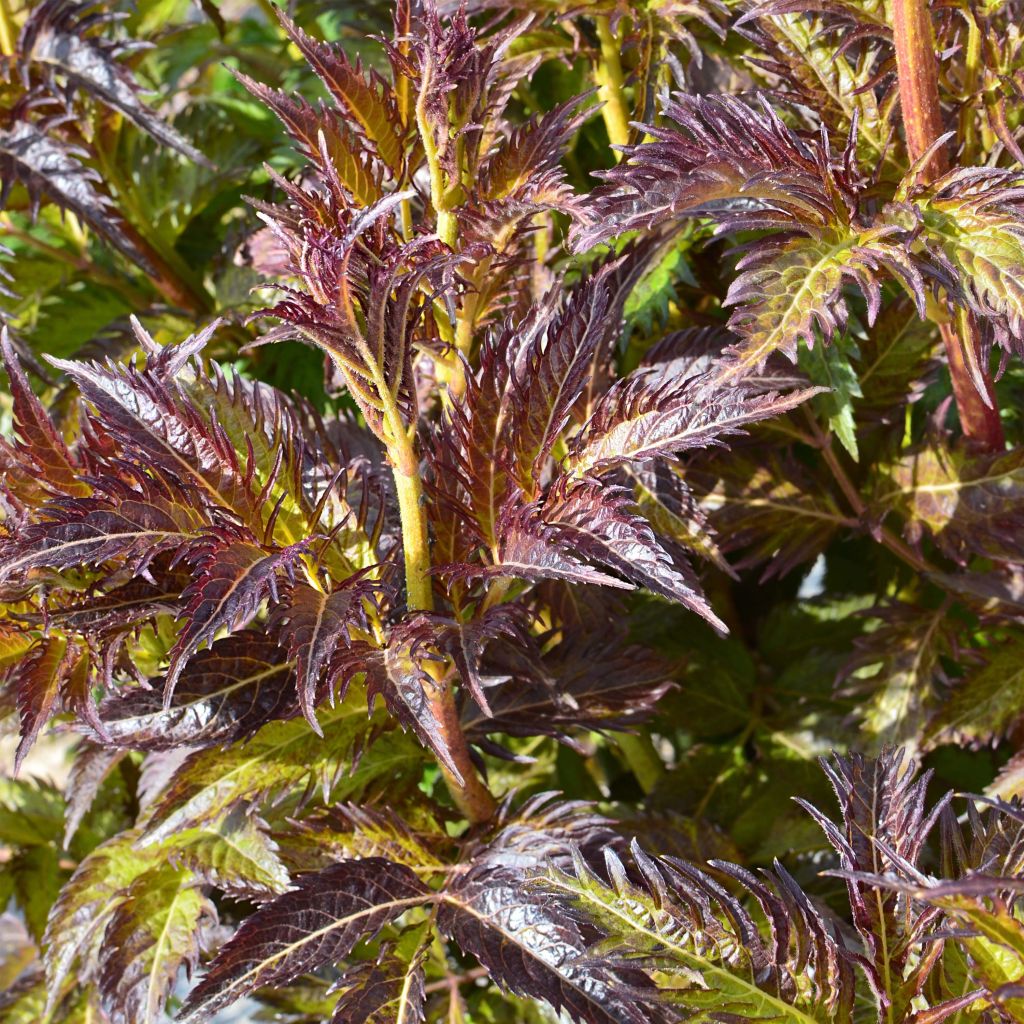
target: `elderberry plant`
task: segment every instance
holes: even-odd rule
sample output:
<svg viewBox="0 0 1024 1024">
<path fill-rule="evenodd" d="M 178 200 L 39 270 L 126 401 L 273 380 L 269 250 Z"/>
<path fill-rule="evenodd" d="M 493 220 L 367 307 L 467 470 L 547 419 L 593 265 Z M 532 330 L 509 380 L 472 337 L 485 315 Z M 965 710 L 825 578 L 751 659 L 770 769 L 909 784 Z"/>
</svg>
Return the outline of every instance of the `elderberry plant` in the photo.
<svg viewBox="0 0 1024 1024">
<path fill-rule="evenodd" d="M 203 1024 L 226 1010 L 293 1024 L 556 1021 L 616 1024 L 755 1021 L 828 1024 L 1024 1021 L 1024 756 L 1015 752 L 1024 706 L 1020 420 L 1024 334 L 1021 3 L 810 0 L 473 0 L 221 10 L 214 1 L 142 0 L 131 10 L 60 0 L 16 8 L 0 0 L 0 164 L 7 438 L 0 445 L 0 712 L 11 736 L 12 774 L 0 781 L 0 893 L 6 906 L 0 1023 Z M 44 743 L 69 752 L 63 785 L 34 774 Z"/>
</svg>

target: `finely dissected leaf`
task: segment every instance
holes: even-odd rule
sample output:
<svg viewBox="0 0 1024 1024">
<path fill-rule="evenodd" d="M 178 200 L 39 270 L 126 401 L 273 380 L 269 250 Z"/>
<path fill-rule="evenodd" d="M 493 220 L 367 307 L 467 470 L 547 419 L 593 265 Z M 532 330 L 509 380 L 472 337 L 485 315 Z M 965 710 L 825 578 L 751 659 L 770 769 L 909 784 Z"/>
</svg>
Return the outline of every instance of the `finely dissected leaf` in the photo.
<svg viewBox="0 0 1024 1024">
<path fill-rule="evenodd" d="M 717 382 L 714 376 L 694 377 L 666 376 L 657 369 L 642 369 L 618 382 L 601 400 L 588 424 L 571 442 L 566 468 L 577 477 L 630 462 L 642 462 L 657 456 L 673 456 L 687 450 L 712 446 L 741 431 L 744 426 L 789 411 L 815 394 L 814 388 L 783 395 L 753 390 L 741 383 L 731 386 Z"/>
<path fill-rule="evenodd" d="M 83 740 L 76 751 L 65 789 L 65 796 L 67 803 L 63 840 L 63 845 L 67 847 L 85 816 L 90 810 L 104 782 L 125 756 L 125 751 L 95 745 Z"/>
<path fill-rule="evenodd" d="M 843 946 L 791 877 L 780 867 L 762 879 L 737 866 L 715 861 L 714 867 L 749 891 L 774 930 L 770 941 L 765 941 L 747 910 L 715 879 L 697 867 L 673 858 L 652 859 L 633 841 L 634 874 L 629 872 L 614 851 L 605 853 L 605 879 L 578 857 L 572 872 L 557 871 L 541 883 L 578 919 L 598 929 L 601 952 L 667 974 L 671 979 L 664 989 L 669 999 L 691 1021 L 716 1021 L 722 1013 L 748 1020 L 782 1020 L 807 1024 L 818 1020 L 851 1021 L 854 995 L 853 974 Z M 807 950 L 807 961 L 792 948 Z"/>
<path fill-rule="evenodd" d="M 877 305 L 878 286 L 872 282 L 881 267 L 899 261 L 898 248 L 854 234 L 822 237 L 801 237 L 760 248 L 739 265 L 742 272 L 732 283 L 725 304 L 738 306 L 728 325 L 742 339 L 732 350 L 735 372 L 760 369 L 770 355 L 779 350 L 794 359 L 800 339 L 813 347 L 817 329 L 826 343 L 847 327 L 848 312 L 841 288 L 847 278 L 856 280 Z"/>
<path fill-rule="evenodd" d="M 103 742 L 125 748 L 144 750 L 172 750 L 181 746 L 196 747 L 243 741 L 269 721 L 293 716 L 297 711 L 291 684 L 293 667 L 286 654 L 263 633 L 244 631 L 218 640 L 191 659 L 177 687 L 170 707 L 164 707 L 162 686 L 125 688 L 103 700 L 97 711 L 104 730 Z"/>
<path fill-rule="evenodd" d="M 631 585 L 588 565 L 574 552 L 571 544 L 562 541 L 557 527 L 544 522 L 537 504 L 519 504 L 509 501 L 503 508 L 497 525 L 498 547 L 494 563 L 488 566 L 461 564 L 437 566 L 435 570 L 440 575 L 448 574 L 455 578 L 497 577 L 516 578 L 534 581 L 552 579 L 630 589 Z"/>
<path fill-rule="evenodd" d="M 408 867 L 417 873 L 441 871 L 445 866 L 435 847 L 446 844 L 444 838 L 433 833 L 414 830 L 393 812 L 350 804 L 341 804 L 304 815 L 303 820 L 292 822 L 287 832 L 281 834 L 282 848 L 297 870 L 315 870 L 341 860 L 371 857 L 383 857 Z"/>
<path fill-rule="evenodd" d="M 130 461 L 146 470 L 159 473 L 170 487 L 180 489 L 202 507 L 229 510 L 244 522 L 262 529 L 262 520 L 254 519 L 255 492 L 229 437 L 206 420 L 205 416 L 174 381 L 175 372 L 203 347 L 219 324 L 215 323 L 179 345 L 163 349 L 163 363 L 152 359 L 146 370 L 109 363 L 48 359 L 52 364 L 70 376 L 86 400 L 94 406 L 105 430 L 120 444 Z"/>
<path fill-rule="evenodd" d="M 276 607 L 269 627 L 287 650 L 296 667 L 299 702 L 303 713 L 315 731 L 319 731 L 314 709 L 316 695 L 326 668 L 340 643 L 350 643 L 354 628 L 366 629 L 366 609 L 363 603 L 370 600 L 379 592 L 379 584 L 363 575 L 354 575 L 335 591 L 325 592 L 302 582 L 296 583 Z"/>
<path fill-rule="evenodd" d="M 294 563 L 306 545 L 303 541 L 293 548 L 270 552 L 256 545 L 244 542 L 234 542 L 221 547 L 199 561 L 196 580 L 181 596 L 187 602 L 184 614 L 186 623 L 170 653 L 170 661 L 165 682 L 164 699 L 168 706 L 176 684 L 187 662 L 204 642 L 211 642 L 221 629 L 234 630 L 251 621 L 264 599 L 277 597 L 277 581 L 280 573 L 291 573 Z"/>
<path fill-rule="evenodd" d="M 412 730 L 422 743 L 430 749 L 445 768 L 461 779 L 461 774 L 449 745 L 444 709 L 440 701 L 443 683 L 440 678 L 442 658 L 429 646 L 432 630 L 429 620 L 424 617 L 414 617 L 394 626 L 387 647 L 376 647 L 364 641 L 353 642 L 337 651 L 332 668 L 344 691 L 352 677 L 362 674 L 365 680 L 367 697 L 372 707 L 378 695 L 382 698 L 389 712 L 406 728 Z"/>
<path fill-rule="evenodd" d="M 657 461 L 621 467 L 624 484 L 633 488 L 637 509 L 647 520 L 664 543 L 668 540 L 695 554 L 707 559 L 718 568 L 729 575 L 735 575 L 719 549 L 719 543 L 710 524 L 708 515 L 686 481 L 682 472 L 663 462 Z"/>
<path fill-rule="evenodd" d="M 432 894 L 409 869 L 380 857 L 337 864 L 319 873 L 303 877 L 298 886 L 247 918 L 231 941 L 222 948 L 206 976 L 191 993 L 179 1018 L 183 1024 L 198 1024 L 260 986 L 291 981 L 306 972 L 341 961 L 358 941 L 374 935 L 384 926 L 409 910 L 429 902 Z"/>
<path fill-rule="evenodd" d="M 33 653 L 27 656 L 16 669 L 15 684 L 20 721 L 19 742 L 15 757 L 15 771 L 19 768 L 42 728 L 54 712 L 68 663 L 69 647 L 67 639 L 61 636 L 53 636 L 41 640 Z"/>
<path fill-rule="evenodd" d="M 617 267 L 610 262 L 573 292 L 564 310 L 553 319 L 544 333 L 531 336 L 526 344 L 521 342 L 510 372 L 512 459 L 513 473 L 524 494 L 534 493 L 546 459 L 569 421 L 571 412 L 589 382 L 594 355 L 616 322 L 606 279 Z"/>
<path fill-rule="evenodd" d="M 98 985 L 114 1024 L 151 1024 L 162 1019 L 164 1005 L 182 965 L 194 967 L 197 962 L 200 930 L 216 920 L 214 907 L 203 894 L 196 878 L 189 871 L 163 866 L 148 871 L 138 877 L 122 892 L 104 932 L 101 970 Z"/>
<path fill-rule="evenodd" d="M 300 146 L 305 155 L 315 160 L 325 154 L 333 172 L 356 200 L 367 206 L 381 198 L 382 192 L 379 172 L 363 158 L 363 149 L 354 133 L 350 131 L 335 113 L 322 105 L 312 106 L 299 96 L 292 96 L 253 80 L 239 71 L 235 74 L 247 89 L 276 115 L 290 135 Z"/>
</svg>

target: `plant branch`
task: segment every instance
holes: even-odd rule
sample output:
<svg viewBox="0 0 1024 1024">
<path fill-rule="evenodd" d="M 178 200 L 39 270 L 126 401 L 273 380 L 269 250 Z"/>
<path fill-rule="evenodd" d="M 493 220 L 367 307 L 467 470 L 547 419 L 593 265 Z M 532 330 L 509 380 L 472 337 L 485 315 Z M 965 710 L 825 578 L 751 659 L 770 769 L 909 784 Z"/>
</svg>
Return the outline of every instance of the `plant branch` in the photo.
<svg viewBox="0 0 1024 1024">
<path fill-rule="evenodd" d="M 932 150 L 920 170 L 921 180 L 928 181 L 944 173 L 950 167 L 947 146 L 936 146 L 944 131 L 938 89 L 938 65 L 928 0 L 893 0 L 893 27 L 902 114 L 909 155 L 912 163 L 922 159 Z M 989 373 L 978 364 L 979 338 L 977 327 L 970 318 L 961 318 L 960 331 L 949 324 L 939 324 L 947 355 L 954 394 L 964 434 L 970 443 L 983 450 L 1000 450 L 1005 444 Z"/>
<path fill-rule="evenodd" d="M 595 18 L 600 47 L 599 57 L 594 75 L 599 87 L 599 97 L 603 101 L 602 114 L 611 144 L 618 146 L 627 146 L 630 136 L 630 113 L 625 97 L 625 78 L 621 61 L 620 44 L 607 16 L 599 16 Z M 621 159 L 622 154 L 616 150 L 616 160 Z"/>
<path fill-rule="evenodd" d="M 431 200 L 437 219 L 437 236 L 450 248 L 454 249 L 457 242 L 457 220 L 450 206 L 443 168 L 427 109 L 427 102 L 432 79 L 432 68 L 429 60 L 423 71 L 423 77 L 415 109 L 418 129 L 424 150 L 429 173 Z"/>
<path fill-rule="evenodd" d="M 413 438 L 403 424 L 395 401 L 381 378 L 376 384 L 384 402 L 384 416 L 388 434 L 388 448 L 392 463 L 400 514 L 406 578 L 407 605 L 410 611 L 432 611 L 434 607 L 430 563 L 429 540 L 418 457 Z M 478 776 L 460 720 L 449 675 L 444 665 L 428 661 L 424 667 L 435 684 L 427 688 L 427 699 L 452 759 L 458 770 L 458 776 L 441 766 L 448 788 L 458 808 L 470 822 L 476 823 L 490 820 L 496 809 L 496 801 Z"/>
<path fill-rule="evenodd" d="M 857 488 L 846 473 L 832 447 L 830 434 L 823 431 L 812 413 L 808 409 L 803 409 L 815 439 L 815 443 L 832 475 L 860 523 L 866 526 L 868 509 Z M 933 573 L 939 570 L 884 526 L 879 526 L 876 531 L 870 531 L 878 540 L 894 554 L 912 568 L 921 573 Z"/>
</svg>

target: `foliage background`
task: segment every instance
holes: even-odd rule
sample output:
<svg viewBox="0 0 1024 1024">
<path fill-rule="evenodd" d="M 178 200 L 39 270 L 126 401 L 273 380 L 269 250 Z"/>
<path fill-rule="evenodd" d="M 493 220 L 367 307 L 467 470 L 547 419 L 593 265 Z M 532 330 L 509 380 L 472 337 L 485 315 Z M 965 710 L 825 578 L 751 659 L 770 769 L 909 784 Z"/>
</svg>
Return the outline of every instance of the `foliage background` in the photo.
<svg viewBox="0 0 1024 1024">
<path fill-rule="evenodd" d="M 810 382 L 831 387 L 806 409 L 756 427 L 724 453 L 693 460 L 686 471 L 716 534 L 669 522 L 688 546 L 706 555 L 700 575 L 711 606 L 731 628 L 726 638 L 684 609 L 646 594 L 628 594 L 621 615 L 629 639 L 659 661 L 652 673 L 673 683 L 637 742 L 586 730 L 570 746 L 544 736 L 509 741 L 527 765 L 488 759 L 492 788 L 595 801 L 664 854 L 766 867 L 777 858 L 828 907 L 842 915 L 844 884 L 818 874 L 832 862 L 823 832 L 793 797 L 831 810 L 834 799 L 817 759 L 837 750 L 879 754 L 892 744 L 908 748 L 930 770 L 928 804 L 949 790 L 1017 797 L 1020 790 L 1019 727 L 1024 698 L 1024 634 L 1020 630 L 1022 368 L 1016 358 L 1001 366 L 995 388 L 1009 445 L 1000 462 L 986 462 L 953 443 L 952 392 L 934 324 L 920 323 L 908 299 L 889 282 L 881 317 L 871 325 L 860 293 L 848 292 L 850 316 L 829 345 L 801 346 L 796 367 Z M 264 328 L 246 321 L 267 299 L 251 250 L 261 223 L 243 197 L 271 200 L 276 192 L 267 169 L 293 177 L 303 164 L 276 118 L 230 71 L 311 99 L 325 95 L 322 85 L 277 23 L 270 6 L 139 0 L 122 21 L 125 33 L 154 45 L 127 58 L 137 79 L 152 91 L 149 101 L 211 164 L 199 166 L 100 104 L 90 108 L 99 172 L 192 305 L 185 310 L 79 217 L 46 203 L 33 219 L 29 193 L 15 184 L 0 218 L 11 295 L 2 300 L 26 365 L 43 373 L 42 388 L 58 407 L 68 397 L 38 356 L 127 358 L 138 346 L 126 317 L 134 312 L 158 343 L 176 342 L 216 315 L 226 318 L 204 353 L 251 379 L 301 394 L 323 413 L 353 408 L 350 398 L 327 394 L 322 354 L 292 341 L 241 351 Z M 847 131 L 861 101 L 851 86 L 875 83 L 865 94 L 894 103 L 890 39 L 870 37 L 859 63 L 836 58 L 836 33 L 885 14 L 882 4 L 790 5 L 764 5 L 757 20 L 748 5 L 651 4 L 636 4 L 638 24 L 666 9 L 668 28 L 649 36 L 665 49 L 664 81 L 678 73 L 694 91 L 746 93 L 755 85 L 780 83 L 771 60 L 789 61 L 782 89 Z M 13 897 L 30 929 L 2 967 L 1 988 L 31 959 L 51 902 L 80 859 L 110 831 L 126 775 L 114 779 L 105 806 L 89 811 L 75 848 L 64 850 L 58 827 L 65 813 L 59 787 L 34 781 L 31 759 L 20 777 L 0 779 L 0 842 L 8 848 L 0 894 Z M 754 237 L 742 226 L 727 240 L 700 218 L 681 231 L 638 285 L 626 307 L 618 365 L 626 373 L 664 336 L 677 329 L 722 326 L 738 257 L 732 243 Z M 950 5 L 938 22 L 950 48 L 965 44 L 960 6 L 1005 37 L 985 86 L 944 78 L 947 114 L 989 166 L 1018 166 L 992 125 L 1013 135 L 1018 125 L 1020 68 L 1013 5 Z M 514 94 L 515 117 L 547 111 L 591 88 L 598 42 L 585 7 L 574 21 L 541 20 L 524 45 L 547 50 L 548 59 Z M 390 33 L 391 4 L 298 4 L 291 11 L 299 26 L 382 68 L 381 36 Z M 574 135 L 563 160 L 569 182 L 579 194 L 595 187 L 594 173 L 615 166 L 606 120 L 595 114 Z M 886 136 L 893 120 L 863 112 L 853 152 L 884 182 L 899 178 L 910 161 Z M 531 1019 L 540 1009 L 478 997 L 467 1020 Z M 590 256 L 570 256 L 560 215 L 554 217 L 550 263 L 585 277 Z M 643 674 L 645 664 L 631 647 L 628 665 L 601 663 L 601 671 Z M 654 118 L 634 80 L 627 92 L 639 121 Z M 639 35 L 625 51 L 627 70 L 643 68 Z M 687 68 L 693 38 L 705 62 Z M 11 425 L 11 400 L 3 396 L 0 422 Z M 438 784 L 437 768 L 426 768 L 422 788 Z M 13 705 L 4 727 L 19 728 Z"/>
</svg>

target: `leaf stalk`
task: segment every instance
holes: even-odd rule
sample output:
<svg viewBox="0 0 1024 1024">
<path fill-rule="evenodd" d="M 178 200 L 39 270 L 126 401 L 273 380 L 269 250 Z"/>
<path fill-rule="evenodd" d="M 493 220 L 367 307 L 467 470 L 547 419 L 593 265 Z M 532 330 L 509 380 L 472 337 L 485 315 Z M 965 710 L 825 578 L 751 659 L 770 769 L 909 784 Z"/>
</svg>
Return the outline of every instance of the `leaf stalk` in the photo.
<svg viewBox="0 0 1024 1024">
<path fill-rule="evenodd" d="M 389 429 L 388 447 L 392 462 L 400 515 L 405 566 L 407 605 L 410 611 L 432 612 L 434 608 L 428 531 L 418 459 L 413 439 L 401 424 L 394 402 L 384 410 Z M 428 686 L 426 696 L 452 760 L 458 769 L 458 777 L 444 766 L 440 766 L 451 795 L 460 812 L 472 823 L 484 822 L 492 817 L 498 805 L 478 775 L 460 721 L 448 672 L 443 664 L 427 661 L 424 667 L 435 685 Z M 387 406 L 389 394 L 385 387 L 381 392 Z"/>
</svg>

